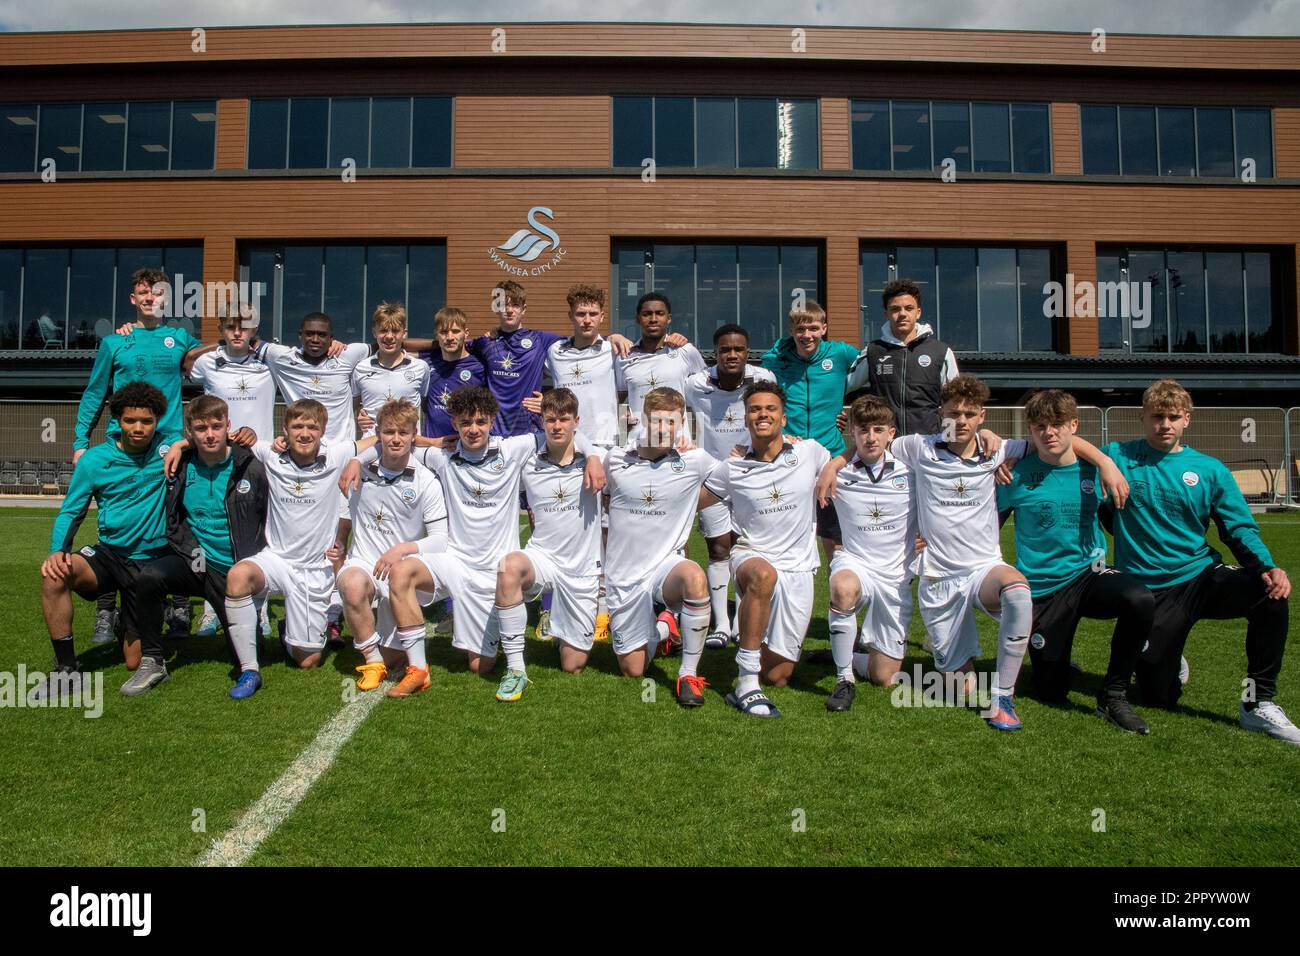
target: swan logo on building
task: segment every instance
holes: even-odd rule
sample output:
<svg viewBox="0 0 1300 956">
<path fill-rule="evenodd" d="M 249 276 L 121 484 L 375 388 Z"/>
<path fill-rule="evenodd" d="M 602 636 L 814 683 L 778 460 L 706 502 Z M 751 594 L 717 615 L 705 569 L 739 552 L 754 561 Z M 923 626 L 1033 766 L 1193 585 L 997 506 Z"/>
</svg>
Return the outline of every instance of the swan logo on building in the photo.
<svg viewBox="0 0 1300 956">
<path fill-rule="evenodd" d="M 551 208 L 539 205 L 530 208 L 526 214 L 527 228 L 518 229 L 503 243 L 488 250 L 489 257 L 503 270 L 518 276 L 539 276 L 552 269 L 562 260 L 565 250 L 561 247 L 558 233 L 538 219 L 555 220 L 555 215 Z M 527 267 L 520 263 L 536 263 Z"/>
</svg>

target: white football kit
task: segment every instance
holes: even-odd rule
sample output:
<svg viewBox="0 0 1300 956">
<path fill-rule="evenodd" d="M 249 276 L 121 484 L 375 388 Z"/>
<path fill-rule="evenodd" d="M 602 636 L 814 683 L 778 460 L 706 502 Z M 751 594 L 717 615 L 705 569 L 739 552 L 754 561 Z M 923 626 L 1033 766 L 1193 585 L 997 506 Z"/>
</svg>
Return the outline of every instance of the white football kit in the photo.
<svg viewBox="0 0 1300 956">
<path fill-rule="evenodd" d="M 682 393 L 687 378 L 692 374 L 707 369 L 706 364 L 696 347 L 688 343 L 680 348 L 662 346 L 656 352 L 648 353 L 633 349 L 626 357 L 614 359 L 617 391 L 627 392 L 627 403 L 632 417 L 639 421 L 643 414 L 643 405 L 646 394 L 656 387 L 670 387 Z"/>
<path fill-rule="evenodd" d="M 258 355 L 267 365 L 276 384 L 287 404 L 302 399 L 314 399 L 326 407 L 328 417 L 323 441 L 333 443 L 355 440 L 356 428 L 352 413 L 352 394 L 351 376 L 357 365 L 369 355 L 369 346 L 364 343 L 349 344 L 337 358 L 325 358 L 316 364 L 307 363 L 300 348 L 274 343 L 263 343 Z"/>
<path fill-rule="evenodd" d="M 578 348 L 570 337 L 553 343 L 547 351 L 546 370 L 555 386 L 569 389 L 577 396 L 579 404 L 579 431 L 594 445 L 607 450 L 618 442 L 618 399 L 615 378 L 613 353 L 607 340 L 598 336 L 590 347 Z"/>
<path fill-rule="evenodd" d="M 794 443 L 785 441 L 774 462 L 759 461 L 751 455 L 723 460 L 704 483 L 712 494 L 730 503 L 733 523 L 739 535 L 730 555 L 733 578 L 745 562 L 758 556 L 766 560 L 778 573 L 771 601 L 771 614 L 764 643 L 773 652 L 790 661 L 798 661 L 812 611 L 814 574 L 820 566 L 816 534 L 816 481 L 830 458 L 830 452 L 813 439 Z"/>
<path fill-rule="evenodd" d="M 193 364 L 189 375 L 190 379 L 201 386 L 207 394 L 219 397 L 228 404 L 231 432 L 243 427 L 251 428 L 259 439 L 270 441 L 274 439 L 274 412 L 276 389 L 269 367 L 251 352 L 242 359 L 234 359 L 227 355 L 224 346 L 218 346 L 216 350 L 200 355 Z"/>
<path fill-rule="evenodd" d="M 360 397 L 362 407 L 372 419 L 376 418 L 379 410 L 386 402 L 396 399 L 406 401 L 420 411 L 428 391 L 430 378 L 430 367 L 427 363 L 406 353 L 392 368 L 380 364 L 378 354 L 368 356 L 358 363 L 351 375 L 351 387 L 353 395 Z M 363 431 L 363 438 L 375 434 L 375 427 Z"/>
<path fill-rule="evenodd" d="M 859 638 L 867 646 L 897 660 L 904 659 L 912 608 L 911 580 L 915 546 L 916 527 L 912 476 L 906 465 L 886 450 L 876 464 L 866 464 L 855 454 L 849 464 L 837 473 L 835 503 L 844 546 L 833 554 L 830 572 L 832 578 L 842 570 L 856 575 L 861 591 L 857 610 L 866 607 Z"/>
<path fill-rule="evenodd" d="M 267 547 L 248 559 L 258 565 L 266 578 L 267 590 L 283 593 L 285 602 L 285 642 L 311 651 L 324 648 L 326 616 L 334 583 L 334 571 L 325 553 L 333 544 L 337 535 L 339 490 L 337 484 L 341 471 L 357 451 L 354 441 L 322 446 L 316 458 L 305 466 L 299 466 L 288 452 L 276 454 L 268 441 L 258 441 L 251 449 L 265 467 L 269 488 L 266 530 Z"/>
<path fill-rule="evenodd" d="M 642 458 L 635 447 L 613 449 L 606 458 L 606 492 L 609 502 L 609 531 L 605 549 L 606 601 L 609 608 L 615 652 L 623 656 L 653 641 L 655 633 L 653 605 L 663 603 L 662 586 L 671 570 L 686 559 L 685 550 L 698 504 L 699 490 L 718 462 L 699 447 L 683 452 L 673 450 L 656 459 Z"/>
<path fill-rule="evenodd" d="M 915 503 L 919 533 L 928 542 L 919 559 L 919 596 L 922 618 L 930 635 L 936 667 L 952 672 L 981 653 L 973 611 L 978 608 L 998 620 L 999 614 L 989 612 L 978 600 L 979 587 L 991 569 L 1002 564 L 995 481 L 996 468 L 1007 458 L 1024 458 L 1029 444 L 1023 440 L 1005 440 L 995 454 L 986 455 L 978 441 L 975 459 L 961 459 L 950 451 L 941 435 L 910 435 L 894 439 L 890 451 L 911 470 L 915 487 Z"/>
</svg>

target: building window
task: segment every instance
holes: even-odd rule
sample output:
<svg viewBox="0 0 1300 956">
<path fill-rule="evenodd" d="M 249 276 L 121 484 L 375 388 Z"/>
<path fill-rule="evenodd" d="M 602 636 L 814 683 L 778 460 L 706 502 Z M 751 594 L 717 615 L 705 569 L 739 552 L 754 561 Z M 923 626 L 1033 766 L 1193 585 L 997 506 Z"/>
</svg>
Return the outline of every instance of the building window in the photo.
<svg viewBox="0 0 1300 956">
<path fill-rule="evenodd" d="M 1281 353 L 1281 257 L 1266 249 L 1109 249 L 1099 249 L 1097 256 L 1098 287 L 1097 306 L 1101 349 L 1146 353 Z"/>
<path fill-rule="evenodd" d="M 407 309 L 410 334 L 415 337 L 434 337 L 433 316 L 445 303 L 446 281 L 446 246 L 442 240 L 409 244 L 344 242 L 324 244 L 249 244 L 240 248 L 240 281 L 260 284 L 261 295 L 258 305 L 263 335 L 281 341 L 296 342 L 299 322 L 308 313 L 322 311 L 332 318 L 335 338 L 349 342 L 370 340 L 370 318 L 375 307 L 382 301 L 402 303 Z"/>
<path fill-rule="evenodd" d="M 184 285 L 203 280 L 202 246 L 195 245 L 157 245 L 153 246 L 0 247 L 0 350 L 46 351 L 95 349 L 99 341 L 136 313 L 129 301 L 132 273 L 142 267 L 162 268 L 173 285 L 174 322 L 193 334 L 199 333 L 199 316 L 184 316 Z"/>
<path fill-rule="evenodd" d="M 853 166 L 857 170 L 930 172 L 943 169 L 947 162 L 958 172 L 1019 173 L 1047 173 L 1051 171 L 1050 127 L 1048 106 L 1041 103 L 854 99 L 850 111 Z"/>
<path fill-rule="evenodd" d="M 332 97 L 255 98 L 250 101 L 247 165 L 248 169 L 310 169 L 341 168 L 348 159 L 361 169 L 449 168 L 452 164 L 452 97 L 440 96 L 384 96 L 380 97 Z"/>
<path fill-rule="evenodd" d="M 1003 353 L 1052 351 L 1056 348 L 1054 320 L 1045 314 L 1049 283 L 1055 276 L 1052 247 L 1015 247 L 952 245 L 929 246 L 864 243 L 860 248 L 862 339 L 865 343 L 880 336 L 885 317 L 881 295 L 888 282 L 902 278 L 912 279 L 922 290 L 922 320 L 955 350 Z"/>
<path fill-rule="evenodd" d="M 637 299 L 648 291 L 661 291 L 669 297 L 673 310 L 673 330 L 685 335 L 702 350 L 711 350 L 713 330 L 727 323 L 739 323 L 749 331 L 751 349 L 766 350 L 784 333 L 794 296 L 800 289 L 807 298 L 818 299 L 823 286 L 823 256 L 820 244 L 797 242 L 743 243 L 716 242 L 687 243 L 629 240 L 618 240 L 611 244 L 611 328 L 636 341 L 640 334 L 634 317 Z"/>
<path fill-rule="evenodd" d="M 1256 179 L 1268 179 L 1274 176 L 1271 110 L 1258 108 L 1226 108 L 1084 105 L 1080 109 L 1084 175 L 1100 175 L 1232 178 L 1241 175 L 1247 159 L 1252 162 Z"/>
<path fill-rule="evenodd" d="M 215 169 L 216 105 L 214 100 L 101 102 L 0 106 L 0 172 L 40 172 L 48 160 L 53 160 L 55 171 L 84 172 L 100 171 L 209 170 Z"/>
<path fill-rule="evenodd" d="M 815 98 L 647 96 L 616 96 L 612 97 L 612 165 L 616 167 L 639 167 L 649 157 L 660 167 L 709 168 L 820 169 L 819 106 Z"/>
</svg>

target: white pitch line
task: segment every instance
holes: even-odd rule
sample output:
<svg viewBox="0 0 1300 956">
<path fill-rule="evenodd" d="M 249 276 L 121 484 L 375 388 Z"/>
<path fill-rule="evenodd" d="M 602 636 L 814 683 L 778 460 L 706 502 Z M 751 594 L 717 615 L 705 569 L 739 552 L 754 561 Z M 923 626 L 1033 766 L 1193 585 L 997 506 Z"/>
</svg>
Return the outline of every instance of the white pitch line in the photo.
<svg viewBox="0 0 1300 956">
<path fill-rule="evenodd" d="M 360 693 L 357 699 L 341 708 L 291 764 L 220 840 L 214 840 L 212 846 L 194 865 L 203 867 L 242 866 L 301 802 L 316 780 L 328 770 L 342 747 L 383 697 L 389 682 L 385 683 L 373 691 Z"/>
</svg>

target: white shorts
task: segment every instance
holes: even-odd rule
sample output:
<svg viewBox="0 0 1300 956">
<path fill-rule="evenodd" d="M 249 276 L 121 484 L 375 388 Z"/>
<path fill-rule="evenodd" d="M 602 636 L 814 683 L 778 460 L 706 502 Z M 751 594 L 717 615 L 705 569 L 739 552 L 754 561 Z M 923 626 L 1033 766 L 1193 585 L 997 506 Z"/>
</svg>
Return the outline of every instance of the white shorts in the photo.
<svg viewBox="0 0 1300 956">
<path fill-rule="evenodd" d="M 728 503 L 720 500 L 698 512 L 698 524 L 701 535 L 707 539 L 712 539 L 728 534 L 732 531 L 732 518 L 731 509 Z"/>
<path fill-rule="evenodd" d="M 940 670 L 951 672 L 980 655 L 981 651 L 974 612 L 977 607 L 996 621 L 1000 615 L 987 611 L 978 600 L 978 592 L 985 578 L 993 569 L 1003 565 L 1002 561 L 995 561 L 964 574 L 935 578 L 922 578 L 918 589 L 921 616 L 932 642 L 935 666 Z"/>
<path fill-rule="evenodd" d="M 464 555 L 451 550 L 438 553 L 418 553 L 412 556 L 423 563 L 430 571 L 436 583 L 435 592 L 417 592 L 423 607 L 451 596 L 455 603 L 453 619 L 453 647 L 488 658 L 496 657 L 499 645 L 499 623 L 493 611 L 495 602 L 496 574 L 495 569 L 484 569 L 471 566 Z"/>
<path fill-rule="evenodd" d="M 616 585 L 606 579 L 606 603 L 609 610 L 613 647 L 617 655 L 626 655 L 654 641 L 656 637 L 654 604 L 664 603 L 662 590 L 664 582 L 673 569 L 690 559 L 679 553 L 673 553 L 662 561 L 647 578 L 628 584 Z"/>
<path fill-rule="evenodd" d="M 840 548 L 833 555 L 830 567 L 831 578 L 843 571 L 856 575 L 861 592 L 858 607 L 866 606 L 860 633 L 861 641 L 871 649 L 901 661 L 906 655 L 906 646 L 913 604 L 910 579 L 905 579 L 900 583 L 880 576 L 860 558 Z"/>
<path fill-rule="evenodd" d="M 594 633 L 599 587 L 599 575 L 575 575 L 561 569 L 544 550 L 526 547 L 523 552 L 533 566 L 535 581 L 534 587 L 524 596 L 527 601 L 535 600 L 546 590 L 553 594 L 550 622 L 550 634 L 578 650 L 589 651 L 594 645 Z"/>
<path fill-rule="evenodd" d="M 261 568 L 266 581 L 266 592 L 279 592 L 284 597 L 285 617 L 284 640 L 288 645 L 314 651 L 323 649 L 326 645 L 325 628 L 331 593 L 334 588 L 334 574 L 332 566 L 327 563 L 316 565 L 295 565 L 267 548 L 247 559 Z"/>
<path fill-rule="evenodd" d="M 763 642 L 770 651 L 787 660 L 798 662 L 809 626 L 814 600 L 814 571 L 791 571 L 777 569 L 777 577 L 770 603 L 770 616 Z M 747 550 L 732 550 L 730 565 L 733 580 L 738 580 L 739 569 L 745 561 L 763 556 Z"/>
</svg>

